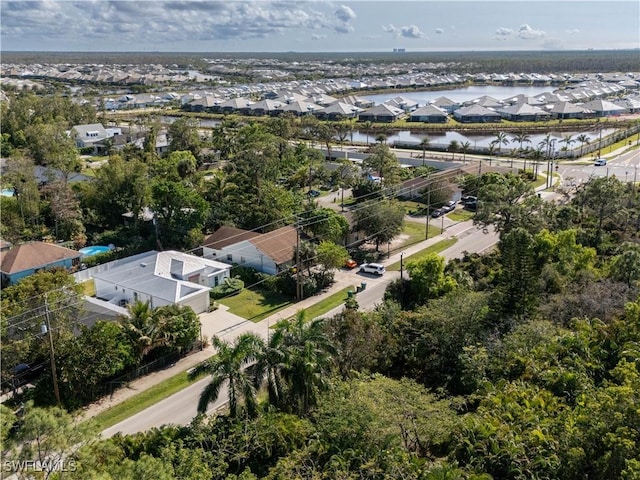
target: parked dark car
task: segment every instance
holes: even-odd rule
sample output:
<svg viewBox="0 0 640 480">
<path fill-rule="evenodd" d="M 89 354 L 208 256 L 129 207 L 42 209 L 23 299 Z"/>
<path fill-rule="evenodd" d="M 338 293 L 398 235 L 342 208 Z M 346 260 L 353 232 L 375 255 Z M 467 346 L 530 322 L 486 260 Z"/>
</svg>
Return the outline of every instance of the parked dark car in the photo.
<svg viewBox="0 0 640 480">
<path fill-rule="evenodd" d="M 314 198 L 320 196 L 320 192 L 316 190 L 309 190 L 307 193 L 308 196 Z"/>
<path fill-rule="evenodd" d="M 441 208 L 434 210 L 431 214 L 432 218 L 437 218 L 445 214 L 447 212 L 442 208 Z"/>
</svg>

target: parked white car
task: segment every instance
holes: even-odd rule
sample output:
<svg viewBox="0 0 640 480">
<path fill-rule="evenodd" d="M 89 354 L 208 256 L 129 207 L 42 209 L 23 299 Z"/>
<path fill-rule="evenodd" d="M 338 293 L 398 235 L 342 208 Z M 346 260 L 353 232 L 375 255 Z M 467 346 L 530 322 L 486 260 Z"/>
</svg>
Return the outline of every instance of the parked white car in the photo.
<svg viewBox="0 0 640 480">
<path fill-rule="evenodd" d="M 384 266 L 384 265 L 376 263 L 365 263 L 360 266 L 360 272 L 367 273 L 375 274 L 380 276 L 384 274 L 386 270 Z"/>
</svg>

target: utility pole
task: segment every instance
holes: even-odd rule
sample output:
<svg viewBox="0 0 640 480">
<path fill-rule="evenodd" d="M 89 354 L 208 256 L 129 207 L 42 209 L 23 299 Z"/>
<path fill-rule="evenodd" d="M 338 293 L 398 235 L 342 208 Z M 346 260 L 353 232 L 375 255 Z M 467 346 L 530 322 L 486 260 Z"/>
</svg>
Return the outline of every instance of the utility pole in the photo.
<svg viewBox="0 0 640 480">
<path fill-rule="evenodd" d="M 430 206 L 430 202 L 431 184 L 429 184 L 428 189 L 427 205 L 426 214 L 426 224 L 425 235 L 425 239 L 428 239 L 429 234 L 429 230 Z"/>
<path fill-rule="evenodd" d="M 43 334 L 48 333 L 50 345 L 50 359 L 54 391 L 57 403 L 59 406 L 61 403 L 60 395 L 57 378 L 57 373 L 55 361 L 54 345 L 53 341 L 52 332 L 50 324 L 50 314 L 48 302 L 48 297 L 46 293 L 44 297 L 45 314 L 45 318 L 46 324 L 41 325 L 41 330 Z"/>
<path fill-rule="evenodd" d="M 301 301 L 303 296 L 301 278 L 301 269 L 300 246 L 300 223 L 298 217 L 296 216 L 296 271 L 296 300 Z"/>
</svg>

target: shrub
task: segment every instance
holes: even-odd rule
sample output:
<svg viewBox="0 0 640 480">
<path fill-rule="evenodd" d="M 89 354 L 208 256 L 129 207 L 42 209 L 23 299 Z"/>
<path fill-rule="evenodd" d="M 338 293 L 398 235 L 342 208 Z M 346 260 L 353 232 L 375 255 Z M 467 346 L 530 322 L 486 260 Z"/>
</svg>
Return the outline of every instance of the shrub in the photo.
<svg viewBox="0 0 640 480">
<path fill-rule="evenodd" d="M 233 278 L 227 278 L 223 283 L 216 287 L 210 290 L 210 297 L 213 299 L 218 299 L 235 295 L 241 292 L 244 287 L 244 283 L 238 276 Z"/>
</svg>

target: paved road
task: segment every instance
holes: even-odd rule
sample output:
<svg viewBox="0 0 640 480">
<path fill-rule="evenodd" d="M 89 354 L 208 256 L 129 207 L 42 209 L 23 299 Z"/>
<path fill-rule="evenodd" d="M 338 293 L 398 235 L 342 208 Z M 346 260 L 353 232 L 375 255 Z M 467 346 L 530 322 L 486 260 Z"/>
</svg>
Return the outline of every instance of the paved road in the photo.
<svg viewBox="0 0 640 480">
<path fill-rule="evenodd" d="M 109 437 L 119 432 L 131 434 L 170 423 L 180 425 L 185 425 L 191 422 L 197 411 L 197 404 L 200 393 L 209 382 L 208 376 L 158 403 L 102 432 L 103 437 Z M 482 252 L 493 246 L 499 240 L 494 232 L 486 233 L 467 222 L 450 225 L 446 233 L 459 237 L 458 243 L 441 253 L 447 259 L 459 257 L 465 252 Z M 400 272 L 390 271 L 381 277 L 359 273 L 355 270 L 340 272 L 340 283 L 358 285 L 363 281 L 367 283 L 367 288 L 356 296 L 361 309 L 370 310 L 380 303 L 387 285 L 393 280 L 399 277 Z M 233 338 L 241 331 L 252 330 L 266 338 L 269 324 L 275 322 L 268 319 L 256 324 L 245 323 L 241 329 L 233 329 L 219 336 L 229 339 Z M 424 247 L 424 245 L 416 245 L 394 254 L 387 263 L 392 263 L 398 260 L 401 253 L 406 254 L 405 259 L 412 253 Z M 222 392 L 217 402 L 211 405 L 209 412 L 212 412 L 227 402 L 226 391 L 223 386 Z M 326 316 L 341 312 L 341 306 L 329 312 Z M 434 243 L 443 237 L 436 237 L 430 241 Z"/>
<path fill-rule="evenodd" d="M 620 154 L 613 159 L 609 159 L 606 166 L 595 166 L 592 162 L 579 164 L 571 163 L 566 163 L 558 165 L 558 171 L 563 177 L 565 184 L 576 185 L 587 182 L 590 178 L 597 177 L 611 176 L 615 175 L 619 180 L 626 182 L 636 182 L 640 181 L 640 151 L 638 149 Z"/>
</svg>

